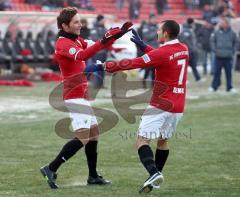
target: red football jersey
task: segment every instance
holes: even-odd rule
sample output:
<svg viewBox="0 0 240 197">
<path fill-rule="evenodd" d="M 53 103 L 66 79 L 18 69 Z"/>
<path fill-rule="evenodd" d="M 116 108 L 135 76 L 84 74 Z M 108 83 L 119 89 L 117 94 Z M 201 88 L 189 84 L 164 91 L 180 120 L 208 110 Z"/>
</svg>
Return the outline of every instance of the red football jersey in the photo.
<svg viewBox="0 0 240 197">
<path fill-rule="evenodd" d="M 98 41 L 94 44 L 88 48 L 88 43 L 83 40 L 83 39 L 79 37 L 75 40 L 73 40 L 63 37 L 59 37 L 56 43 L 56 49 L 55 53 L 63 78 L 63 82 L 64 86 L 63 95 L 64 100 L 76 98 L 87 98 L 88 92 L 87 93 L 88 88 L 87 79 L 84 73 L 85 67 L 86 69 L 85 60 L 86 60 L 96 54 L 99 50 L 103 49 L 102 44 Z"/>
<path fill-rule="evenodd" d="M 109 72 L 114 72 L 122 70 L 126 70 L 138 68 L 155 67 L 155 78 L 152 97 L 149 104 L 163 110 L 175 113 L 182 113 L 184 110 L 186 90 L 187 68 L 188 66 L 189 54 L 187 46 L 180 42 L 176 39 L 165 43 L 165 44 L 158 48 L 154 49 L 149 46 L 145 49 L 145 54 L 141 57 L 136 58 L 132 60 L 123 60 L 119 62 L 106 62 L 106 70 Z"/>
</svg>

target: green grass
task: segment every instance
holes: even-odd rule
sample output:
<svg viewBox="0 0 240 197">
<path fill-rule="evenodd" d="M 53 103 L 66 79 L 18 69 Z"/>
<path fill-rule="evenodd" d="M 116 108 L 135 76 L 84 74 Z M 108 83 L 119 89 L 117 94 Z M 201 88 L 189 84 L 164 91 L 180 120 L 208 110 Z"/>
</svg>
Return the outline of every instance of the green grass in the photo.
<svg viewBox="0 0 240 197">
<path fill-rule="evenodd" d="M 117 125 L 110 131 L 103 134 L 99 144 L 99 154 L 98 169 L 100 173 L 113 182 L 112 186 L 100 187 L 86 187 L 87 170 L 86 159 L 82 150 L 74 157 L 60 168 L 58 180 L 61 189 L 55 191 L 49 189 L 45 181 L 39 172 L 39 168 L 53 159 L 66 141 L 57 136 L 54 132 L 54 126 L 57 121 L 67 115 L 51 108 L 48 104 L 48 96 L 51 90 L 55 87 L 57 83 L 36 83 L 33 88 L 20 88 L 0 87 L 0 130 L 0 175 L 0 196 L 15 196 L 19 197 L 26 196 L 105 196 L 113 197 L 122 196 L 139 196 L 137 191 L 139 187 L 148 176 L 139 161 L 135 145 L 134 133 L 138 127 L 139 120 L 134 124 L 129 124 L 121 118 Z M 206 83 L 199 85 L 191 81 L 189 88 L 190 96 L 198 96 L 198 98 L 187 100 L 185 115 L 178 127 L 178 131 L 170 142 L 170 155 L 164 170 L 165 181 L 160 190 L 155 190 L 147 196 L 200 196 L 220 196 L 224 197 L 240 195 L 240 172 L 239 168 L 240 158 L 240 134 L 239 130 L 240 126 L 239 116 L 240 112 L 240 95 L 231 95 L 224 93 L 223 88 L 221 93 L 210 95 L 206 92 L 209 82 L 209 78 Z M 104 101 L 96 106 L 114 110 L 110 99 L 104 96 L 108 90 L 104 90 L 98 97 Z M 236 88 L 240 86 L 239 73 L 234 75 Z M 152 143 L 153 149 L 156 144 Z"/>
</svg>

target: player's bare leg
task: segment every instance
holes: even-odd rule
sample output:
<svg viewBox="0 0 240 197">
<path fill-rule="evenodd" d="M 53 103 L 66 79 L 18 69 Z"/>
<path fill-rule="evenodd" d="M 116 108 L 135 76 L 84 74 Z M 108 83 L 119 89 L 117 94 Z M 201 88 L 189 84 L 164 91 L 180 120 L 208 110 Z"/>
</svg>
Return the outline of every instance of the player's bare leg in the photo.
<svg viewBox="0 0 240 197">
<path fill-rule="evenodd" d="M 150 140 L 144 137 L 140 136 L 138 136 L 137 139 L 136 143 L 137 149 L 138 149 L 143 146 L 145 145 L 149 145 L 150 141 Z"/>
<path fill-rule="evenodd" d="M 110 184 L 111 182 L 107 180 L 103 179 L 103 177 L 99 175 L 98 174 L 96 169 L 97 167 L 97 147 L 99 136 L 99 130 L 98 125 L 92 125 L 90 129 L 89 141 L 85 146 L 85 154 L 86 154 L 89 171 L 89 176 L 87 181 L 88 185 L 103 185 Z"/>
<path fill-rule="evenodd" d="M 142 187 L 140 188 L 139 193 L 145 192 L 143 193 L 148 193 L 152 191 L 153 187 L 152 185 L 158 185 L 163 182 L 163 177 L 161 173 L 159 172 L 157 168 L 153 157 L 153 153 L 149 145 L 150 141 L 150 140 L 144 137 L 140 136 L 138 136 L 136 145 L 137 145 L 139 157 L 142 163 L 148 172 L 150 176 L 149 177 L 144 183 Z"/>
<path fill-rule="evenodd" d="M 98 141 L 99 137 L 99 132 L 100 134 L 98 125 L 94 125 L 92 126 L 91 126 L 90 130 L 89 141 Z"/>
<path fill-rule="evenodd" d="M 90 129 L 88 129 L 82 128 L 84 129 L 80 129 L 75 132 L 74 133 L 75 138 L 76 138 L 81 141 L 84 146 L 89 142 L 90 133 Z"/>
</svg>

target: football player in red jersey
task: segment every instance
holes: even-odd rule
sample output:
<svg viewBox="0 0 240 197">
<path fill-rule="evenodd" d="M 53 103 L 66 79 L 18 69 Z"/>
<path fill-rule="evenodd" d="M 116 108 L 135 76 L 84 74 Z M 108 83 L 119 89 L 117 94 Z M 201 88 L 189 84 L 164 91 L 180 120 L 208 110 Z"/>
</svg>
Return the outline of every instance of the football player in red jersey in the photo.
<svg viewBox="0 0 240 197">
<path fill-rule="evenodd" d="M 141 39 L 135 30 L 132 30 L 133 35 L 131 39 L 145 54 L 132 60 L 126 59 L 119 62 L 111 61 L 104 63 L 105 70 L 111 73 L 124 70 L 153 67 L 155 68 L 155 78 L 152 97 L 149 105 L 141 118 L 141 122 L 138 130 L 137 145 L 139 157 L 142 163 L 150 175 L 144 183 L 139 192 L 149 193 L 153 188 L 159 188 L 160 183 L 163 182 L 162 170 L 169 154 L 169 150 L 168 139 L 174 134 L 177 125 L 183 114 L 185 101 L 186 89 L 187 68 L 189 57 L 188 49 L 186 45 L 179 42 L 177 38 L 179 33 L 180 28 L 178 23 L 172 20 L 167 20 L 160 23 L 160 26 L 158 32 L 158 39 L 161 45 L 159 48 L 155 49 L 145 44 Z M 157 139 L 157 148 L 155 154 L 155 161 L 154 158 L 153 153 L 149 145 L 151 139 Z"/>
<path fill-rule="evenodd" d="M 46 177 L 49 185 L 52 189 L 58 188 L 56 181 L 57 175 L 56 173 L 60 165 L 72 157 L 80 149 L 85 146 L 85 150 L 89 171 L 89 175 L 87 183 L 91 185 L 103 185 L 111 183 L 98 174 L 96 169 L 97 163 L 97 148 L 99 132 L 98 124 L 90 103 L 88 100 L 88 88 L 87 79 L 85 73 L 97 71 L 99 69 L 103 69 L 99 66 L 94 67 L 91 69 L 86 69 L 85 61 L 101 50 L 107 48 L 112 45 L 114 41 L 126 33 L 133 24 L 127 21 L 121 28 L 118 27 L 109 29 L 101 40 L 95 42 L 87 41 L 79 37 L 81 28 L 80 17 L 76 8 L 72 7 L 68 7 L 62 9 L 57 19 L 57 23 L 59 30 L 59 34 L 56 43 L 56 47 L 55 54 L 58 61 L 62 76 L 63 76 L 63 93 L 64 105 L 68 108 L 70 117 L 72 120 L 71 124 L 74 132 L 74 138 L 65 144 L 60 152 L 54 160 L 50 164 L 43 166 L 40 170 L 44 177 Z M 84 109 L 79 109 L 79 106 L 85 106 Z"/>
</svg>

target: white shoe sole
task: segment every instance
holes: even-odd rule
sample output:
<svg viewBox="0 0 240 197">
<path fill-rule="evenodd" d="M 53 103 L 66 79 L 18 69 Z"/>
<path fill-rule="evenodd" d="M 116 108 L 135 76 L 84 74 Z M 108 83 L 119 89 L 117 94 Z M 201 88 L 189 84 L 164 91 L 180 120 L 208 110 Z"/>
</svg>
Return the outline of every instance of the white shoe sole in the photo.
<svg viewBox="0 0 240 197">
<path fill-rule="evenodd" d="M 160 188 L 160 184 L 164 181 L 164 178 L 162 174 L 161 173 L 157 173 L 154 175 L 148 180 L 144 183 L 142 187 L 139 191 L 139 193 L 148 193 L 152 191 L 152 189 L 158 189 Z"/>
<path fill-rule="evenodd" d="M 164 180 L 164 178 L 162 174 L 157 174 L 153 175 L 150 179 L 145 182 L 143 186 L 146 187 L 144 186 L 151 185 L 155 187 L 159 186 Z"/>
</svg>

